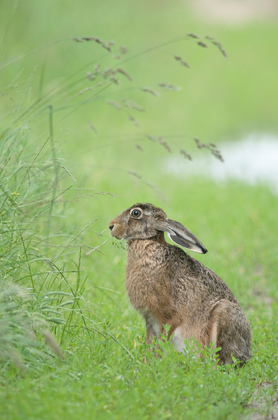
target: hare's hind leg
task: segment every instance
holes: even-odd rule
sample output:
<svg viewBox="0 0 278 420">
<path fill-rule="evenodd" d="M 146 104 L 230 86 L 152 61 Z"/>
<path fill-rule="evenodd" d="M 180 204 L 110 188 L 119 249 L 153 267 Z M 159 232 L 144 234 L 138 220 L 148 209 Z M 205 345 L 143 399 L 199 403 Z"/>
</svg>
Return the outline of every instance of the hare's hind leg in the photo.
<svg viewBox="0 0 278 420">
<path fill-rule="evenodd" d="M 154 336 L 155 337 L 160 337 L 160 334 L 162 326 L 160 322 L 150 313 L 146 313 L 142 316 L 144 316 L 146 323 L 146 344 L 152 344 Z"/>
<path fill-rule="evenodd" d="M 183 328 L 180 326 L 176 328 L 172 328 L 171 326 L 170 332 L 169 330 L 169 336 L 172 335 L 172 341 L 174 349 L 178 352 L 181 353 L 185 354 L 185 341 L 188 337 L 184 334 Z M 173 330 L 173 334 L 171 334 L 170 333 L 172 333 Z"/>
<path fill-rule="evenodd" d="M 212 342 L 214 348 L 220 347 L 221 349 L 218 354 L 220 363 L 228 364 L 232 364 L 233 362 L 231 354 L 240 361 L 245 362 L 251 357 L 250 345 L 251 347 L 251 333 L 249 324 L 239 305 L 226 300 L 220 300 L 212 311 L 209 326 L 209 342 Z"/>
</svg>

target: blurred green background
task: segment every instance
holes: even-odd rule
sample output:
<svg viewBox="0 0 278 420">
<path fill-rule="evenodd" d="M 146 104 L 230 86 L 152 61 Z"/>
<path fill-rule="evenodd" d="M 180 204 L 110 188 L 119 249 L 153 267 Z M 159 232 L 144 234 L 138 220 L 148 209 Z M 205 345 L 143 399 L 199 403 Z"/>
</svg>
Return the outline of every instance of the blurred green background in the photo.
<svg viewBox="0 0 278 420">
<path fill-rule="evenodd" d="M 15 1 L 1 0 L 1 110 L 7 115 L 11 109 L 10 122 L 14 122 L 14 102 L 21 113 L 40 98 L 46 97 L 44 104 L 53 104 L 55 117 L 55 141 L 60 143 L 62 155 L 78 180 L 88 177 L 88 183 L 97 188 L 98 181 L 96 173 L 105 167 L 106 174 L 110 167 L 136 170 L 151 181 L 153 165 L 159 165 L 159 160 L 166 151 L 152 145 L 144 138 L 145 134 L 170 138 L 170 146 L 195 151 L 193 137 L 201 138 L 205 143 L 218 143 L 227 140 L 237 140 L 249 132 L 268 133 L 278 132 L 277 107 L 278 98 L 276 41 L 277 37 L 277 21 L 271 16 L 259 15 L 243 21 L 236 19 L 207 19 L 203 3 L 184 1 L 169 2 L 165 1 L 116 1 L 58 1 Z M 132 83 L 119 74 L 120 84 L 107 87 L 101 92 L 85 77 L 98 63 L 103 70 L 113 65 L 122 67 L 133 79 Z M 207 42 L 208 48 L 199 47 L 193 38 L 186 38 L 187 33 L 195 33 L 201 36 L 209 35 L 221 43 L 229 58 L 224 58 L 217 48 Z M 94 42 L 73 42 L 74 37 L 95 36 L 106 41 L 115 41 L 113 49 L 116 53 L 110 54 Z M 133 100 L 147 112 L 126 109 L 121 112 L 107 104 L 108 100 Z M 41 141 L 44 135 L 46 116 L 35 123 L 37 141 Z M 180 91 L 164 91 L 158 87 L 158 83 L 167 83 L 181 87 Z M 121 60 L 113 59 L 121 45 L 129 47 L 129 52 Z M 159 98 L 141 91 L 141 87 L 149 87 L 161 93 Z M 181 56 L 190 66 L 189 70 L 175 60 L 174 56 Z M 127 110 L 140 124 L 140 128 L 134 126 L 127 116 Z M 122 179 L 120 173 L 110 172 L 110 177 L 119 183 Z M 217 14 L 220 2 L 211 4 L 211 12 Z M 111 192 L 119 193 L 118 186 L 112 185 Z M 135 147 L 135 143 L 141 144 L 144 154 Z M 89 122 L 96 127 L 97 136 L 90 127 Z M 77 94 L 87 88 L 93 90 Z M 153 50 L 158 44 L 162 47 Z"/>
<path fill-rule="evenodd" d="M 98 246 L 109 234 L 107 228 L 110 219 L 134 202 L 149 201 L 164 207 L 169 216 L 177 218 L 198 234 L 205 243 L 216 229 L 222 230 L 224 237 L 228 224 L 218 216 L 229 215 L 243 206 L 234 223 L 246 223 L 244 212 L 255 220 L 258 212 L 255 206 L 276 198 L 265 187 L 248 187 L 237 183 L 215 184 L 204 176 L 191 178 L 169 174 L 166 163 L 169 156 L 180 156 L 179 161 L 189 168 L 193 166 L 200 153 L 193 138 L 207 144 L 214 143 L 220 150 L 225 141 L 238 141 L 251 133 L 277 135 L 278 127 L 277 39 L 278 28 L 274 10 L 257 11 L 255 6 L 243 1 L 246 9 L 241 10 L 237 2 L 228 2 L 238 8 L 238 14 L 220 13 L 226 10 L 222 1 L 214 3 L 182 1 L 102 1 L 14 1 L 2 0 L 0 18 L 1 60 L 1 130 L 20 131 L 26 159 L 39 151 L 52 132 L 56 154 L 60 166 L 66 168 L 69 183 L 75 182 L 75 188 L 89 188 L 87 196 L 72 201 L 65 211 L 64 223 L 68 226 L 75 226 L 97 219 L 87 236 L 94 246 Z M 261 203 L 247 201 L 248 194 L 261 197 Z M 179 155 L 181 148 L 192 156 L 192 162 Z M 104 45 L 94 40 L 86 41 L 82 37 L 97 37 Z M 181 57 L 191 68 L 181 64 L 175 57 Z M 252 148 L 246 159 L 252 160 Z M 106 69 L 112 69 L 116 73 L 108 74 Z M 209 159 L 216 159 L 206 150 Z M 50 125 L 50 105 L 53 113 Z M 114 195 L 95 195 L 104 192 Z M 103 263 L 97 257 L 96 264 Z M 220 50 L 227 52 L 228 59 Z"/>
<path fill-rule="evenodd" d="M 102 0 L 46 0 L 0 0 L 0 102 L 1 162 L 1 274 L 6 281 L 16 283 L 31 291 L 34 299 L 26 314 L 40 313 L 47 320 L 53 312 L 60 318 L 50 325 L 68 361 L 52 373 L 40 363 L 25 381 L 3 381 L 5 418 L 59 418 L 69 412 L 72 418 L 89 418 L 113 412 L 116 418 L 130 418 L 130 403 L 140 418 L 182 418 L 186 409 L 190 418 L 238 418 L 246 409 L 257 386 L 267 383 L 269 410 L 277 387 L 277 276 L 277 194 L 264 183 L 248 182 L 244 179 L 216 182 L 210 178 L 209 165 L 218 161 L 212 152 L 219 149 L 224 158 L 223 168 L 228 167 L 229 149 L 225 145 L 238 145 L 237 154 L 245 157 L 246 167 L 258 157 L 256 141 L 265 136 L 271 136 L 275 147 L 278 133 L 278 100 L 277 7 L 275 1 L 230 1 Z M 174 357 L 158 359 L 153 366 L 141 363 L 145 355 L 143 321 L 129 305 L 124 286 L 126 251 L 122 244 L 109 238 L 108 222 L 126 208 L 138 201 L 148 201 L 163 208 L 169 217 L 182 223 L 192 231 L 210 252 L 197 258 L 217 272 L 234 292 L 250 321 L 253 334 L 252 350 L 254 357 L 245 368 L 226 375 L 210 366 L 194 364 L 174 377 L 170 369 L 180 370 L 180 361 Z M 172 384 L 173 392 L 152 379 L 157 374 Z M 242 140 L 253 135 L 249 151 L 243 155 Z M 68 304 L 63 294 L 58 300 L 55 294 L 65 291 L 74 298 Z M 200 151 L 194 138 L 207 146 Z M 264 169 L 271 163 L 262 155 Z M 37 359 L 32 355 L 33 343 L 31 349 L 30 367 Z M 169 161 L 176 166 L 176 171 L 169 171 Z M 9 377 L 9 369 L 4 365 L 3 371 Z M 38 403 L 33 412 L 34 394 Z M 191 160 L 180 152 L 190 154 Z"/>
<path fill-rule="evenodd" d="M 276 42 L 278 34 L 276 15 L 266 7 L 264 12 L 248 2 L 242 2 L 242 10 L 237 2 L 144 1 L 78 1 L 14 1 L 2 0 L 0 17 L 1 61 L 1 131 L 20 132 L 22 145 L 27 162 L 46 143 L 52 148 L 49 137 L 51 131 L 58 163 L 66 175 L 65 185 L 74 183 L 74 189 L 89 189 L 65 206 L 63 220 L 66 230 L 96 220 L 88 231 L 86 239 L 94 248 L 109 236 L 108 223 L 115 215 L 135 202 L 148 201 L 164 208 L 168 215 L 187 225 L 211 251 L 226 253 L 223 241 L 229 249 L 229 228 L 236 239 L 243 225 L 249 232 L 238 238 L 238 247 L 243 246 L 249 256 L 252 234 L 256 239 L 258 224 L 274 218 L 273 205 L 266 206 L 267 201 L 276 203 L 277 198 L 264 186 L 251 187 L 235 182 L 216 184 L 205 176 L 188 177 L 171 174 L 167 168 L 167 160 L 173 156 L 178 158 L 178 162 L 188 168 L 193 167 L 201 152 L 196 146 L 195 138 L 206 144 L 214 143 L 220 150 L 226 141 L 238 142 L 250 133 L 263 134 L 277 134 L 278 85 L 277 80 L 278 59 Z M 108 265 L 115 251 L 109 242 L 104 248 L 104 255 L 94 254 L 86 258 L 89 267 L 94 263 L 94 276 L 107 277 L 103 264 Z M 192 156 L 192 162 L 180 155 L 181 148 Z M 104 45 L 94 40 L 86 41 L 82 37 L 97 37 Z M 254 143 L 245 163 L 253 159 Z M 120 252 L 116 260 L 121 259 L 123 277 L 124 255 Z M 205 150 L 208 160 L 216 160 L 209 150 Z M 228 3 L 238 11 L 235 15 L 227 9 Z M 191 68 L 184 66 L 175 57 L 181 57 Z M 117 73 L 108 74 L 106 69 L 111 69 Z M 219 242 L 215 240 L 215 231 L 219 236 Z M 50 125 L 50 105 L 52 110 L 52 119 Z M 205 261 L 210 263 L 210 252 Z M 220 51 L 226 50 L 227 57 Z M 97 195 L 106 192 L 110 195 Z"/>
<path fill-rule="evenodd" d="M 111 216 L 135 201 L 147 199 L 162 204 L 160 196 L 128 171 L 135 172 L 159 189 L 163 196 L 168 196 L 175 184 L 186 193 L 186 185 L 192 181 L 172 179 L 162 165 L 169 151 L 145 138 L 146 134 L 164 138 L 173 152 L 178 154 L 181 148 L 192 154 L 193 162 L 184 160 L 184 165 L 194 165 L 194 158 L 199 155 L 193 138 L 197 137 L 204 143 L 215 143 L 221 148 L 221 142 L 228 140 L 236 141 L 250 133 L 277 133 L 278 127 L 277 111 L 278 97 L 276 44 L 278 29 L 274 13 L 251 13 L 255 6 L 245 5 L 251 8 L 245 19 L 246 9 L 238 10 L 239 17 L 232 15 L 219 16 L 225 2 L 214 2 L 209 6 L 203 2 L 175 1 L 116 1 L 42 1 L 14 1 L 2 0 L 0 17 L 1 61 L 1 123 L 3 127 L 8 124 L 19 126 L 24 122 L 33 135 L 28 147 L 37 147 L 44 142 L 49 131 L 48 106 L 53 105 L 55 143 L 65 164 L 80 186 L 92 187 L 98 191 L 108 191 L 119 196 L 120 200 L 109 200 L 116 207 Z M 94 72 L 95 65 L 100 65 L 101 71 L 110 67 L 121 68 L 132 77 L 132 83 L 123 74 L 117 74 L 120 84 L 96 85 L 101 80 L 90 81 L 86 75 Z M 72 39 L 86 37 L 94 36 L 106 41 L 115 41 L 112 54 L 95 42 L 76 42 Z M 224 57 L 218 48 L 202 37 L 209 35 L 222 44 L 229 57 Z M 120 101 L 125 100 L 137 103 L 145 112 L 125 107 Z M 179 91 L 165 90 L 159 87 L 160 82 L 180 87 Z M 189 33 L 198 34 L 209 48 L 198 46 L 200 40 L 185 36 Z M 129 52 L 120 59 L 115 59 L 121 46 L 128 46 Z M 151 89 L 159 93 L 159 97 L 141 91 L 142 87 Z M 177 55 L 190 65 L 190 70 L 174 59 Z M 108 101 L 121 103 L 121 110 L 115 109 Z M 141 126 L 135 126 L 129 117 L 136 119 Z"/>
</svg>

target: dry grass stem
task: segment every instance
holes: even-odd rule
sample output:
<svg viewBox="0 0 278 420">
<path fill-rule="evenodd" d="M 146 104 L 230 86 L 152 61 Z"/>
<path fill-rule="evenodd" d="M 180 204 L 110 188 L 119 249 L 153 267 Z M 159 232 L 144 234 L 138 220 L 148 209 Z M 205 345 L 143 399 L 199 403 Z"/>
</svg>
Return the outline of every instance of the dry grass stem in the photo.
<svg viewBox="0 0 278 420">
<path fill-rule="evenodd" d="M 96 79 L 96 75 L 90 72 L 88 72 L 87 71 L 86 76 L 90 81 L 94 81 Z"/>
<path fill-rule="evenodd" d="M 159 83 L 161 84 L 157 85 L 165 90 L 170 91 L 168 90 L 173 91 L 178 91 L 182 90 L 181 87 L 166 83 Z"/>
<path fill-rule="evenodd" d="M 201 149 L 208 149 L 212 154 L 214 156 L 219 160 L 222 162 L 224 162 L 224 158 L 222 157 L 221 153 L 217 148 L 216 150 L 216 145 L 213 143 L 206 144 L 202 143 L 199 139 L 195 138 L 194 137 L 194 141 L 195 141 L 198 148 Z"/>
<path fill-rule="evenodd" d="M 146 87 L 145 87 L 141 89 L 143 90 L 141 91 L 146 92 L 152 94 L 153 96 L 157 96 L 157 97 L 159 96 L 159 92 L 156 91 L 150 88 Z"/>
<path fill-rule="evenodd" d="M 164 202 L 165 202 L 165 198 L 158 188 L 157 187 L 146 180 L 145 180 L 143 176 L 134 171 L 128 171 L 128 175 L 129 174 L 134 177 L 140 180 L 146 185 L 152 189 L 162 200 Z"/>
<path fill-rule="evenodd" d="M 119 85 L 119 81 L 118 78 L 114 77 L 112 77 L 111 76 L 110 81 L 117 85 Z"/>
<path fill-rule="evenodd" d="M 143 148 L 138 144 L 135 145 L 135 146 L 139 151 L 143 152 Z"/>
<path fill-rule="evenodd" d="M 112 68 L 110 67 L 106 69 L 102 72 L 102 76 L 105 80 L 106 79 L 112 75 L 115 75 L 116 73 L 116 71 Z"/>
<path fill-rule="evenodd" d="M 115 108 L 119 110 L 122 110 L 121 105 L 118 103 L 114 101 L 110 100 L 108 100 L 107 103 Z"/>
<path fill-rule="evenodd" d="M 129 74 L 127 72 L 120 68 L 119 69 L 118 67 L 117 72 L 123 75 L 131 82 L 133 82 L 133 80 Z"/>
<path fill-rule="evenodd" d="M 119 50 L 122 56 L 123 55 L 124 55 L 128 53 L 129 52 L 129 48 L 126 46 L 120 46 Z"/>
<path fill-rule="evenodd" d="M 79 43 L 82 42 L 88 42 L 92 41 L 97 43 L 98 44 L 99 44 L 105 49 L 109 52 L 111 53 L 112 52 L 111 47 L 114 43 L 114 41 L 110 41 L 106 42 L 102 40 L 97 37 L 93 36 L 89 37 L 85 37 L 77 38 L 78 37 L 73 38 L 74 41 Z"/>
<path fill-rule="evenodd" d="M 97 130 L 95 126 L 89 121 L 88 123 L 90 127 L 95 133 L 96 134 L 97 134 Z"/>
<path fill-rule="evenodd" d="M 207 39 L 215 46 L 216 46 L 223 55 L 223 56 L 227 58 L 228 56 L 225 50 L 220 42 L 216 41 L 213 37 L 209 36 L 206 36 L 206 40 Z"/>
<path fill-rule="evenodd" d="M 189 64 L 182 59 L 182 57 L 178 56 L 174 56 L 174 59 L 177 61 L 183 66 L 187 68 L 190 68 Z"/>
<path fill-rule="evenodd" d="M 57 357 L 58 357 L 62 360 L 66 359 L 56 340 L 52 334 L 49 331 L 43 330 L 42 333 L 45 339 L 46 344 L 53 350 Z"/>
<path fill-rule="evenodd" d="M 92 91 L 92 88 L 84 88 L 84 89 L 80 91 L 76 94 L 68 99 L 67 98 L 67 102 L 69 102 L 79 96 L 86 92 L 91 91 Z"/>
<path fill-rule="evenodd" d="M 200 39 L 200 36 L 197 35 L 193 33 L 189 33 L 188 32 L 187 37 L 190 37 L 194 39 Z"/>
<path fill-rule="evenodd" d="M 201 41 L 197 42 L 197 44 L 198 45 L 204 48 L 207 48 L 207 45 Z"/>
<path fill-rule="evenodd" d="M 156 142 L 156 138 L 150 135 L 146 135 L 146 138 L 152 141 L 152 142 Z"/>
<path fill-rule="evenodd" d="M 189 160 L 192 161 L 192 159 L 191 155 L 186 152 L 185 150 L 181 149 L 180 150 L 180 154 L 183 156 L 185 156 L 183 157 Z"/>
<path fill-rule="evenodd" d="M 128 115 L 129 120 L 137 127 L 139 128 L 140 126 L 139 122 L 133 117 L 130 115 Z"/>
<path fill-rule="evenodd" d="M 161 145 L 170 153 L 172 152 L 172 151 L 170 147 L 166 141 L 161 137 L 158 137 L 158 140 Z"/>
<path fill-rule="evenodd" d="M 134 109 L 140 112 L 145 112 L 145 110 L 134 102 L 129 100 L 122 100 L 123 103 L 126 107 Z"/>
</svg>

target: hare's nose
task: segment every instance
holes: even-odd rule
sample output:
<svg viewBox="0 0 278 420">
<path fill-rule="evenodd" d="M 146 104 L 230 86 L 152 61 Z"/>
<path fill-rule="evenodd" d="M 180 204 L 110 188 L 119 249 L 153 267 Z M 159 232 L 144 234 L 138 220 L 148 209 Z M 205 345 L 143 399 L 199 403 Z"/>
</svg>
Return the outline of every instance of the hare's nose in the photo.
<svg viewBox="0 0 278 420">
<path fill-rule="evenodd" d="M 114 224 L 110 224 L 109 227 L 110 231 L 111 229 L 111 232 L 114 226 Z"/>
</svg>

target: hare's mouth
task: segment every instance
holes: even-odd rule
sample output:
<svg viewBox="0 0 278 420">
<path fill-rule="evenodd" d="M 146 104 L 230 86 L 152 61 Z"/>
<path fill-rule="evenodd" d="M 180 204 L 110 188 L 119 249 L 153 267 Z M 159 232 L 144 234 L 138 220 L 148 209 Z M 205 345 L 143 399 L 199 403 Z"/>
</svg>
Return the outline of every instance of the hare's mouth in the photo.
<svg viewBox="0 0 278 420">
<path fill-rule="evenodd" d="M 123 236 L 120 231 L 121 231 L 117 225 L 117 224 L 110 223 L 109 228 L 111 232 L 111 235 L 117 239 L 123 239 Z"/>
<path fill-rule="evenodd" d="M 124 239 L 116 235 L 112 232 L 111 231 L 111 236 L 119 240 Z"/>
</svg>

